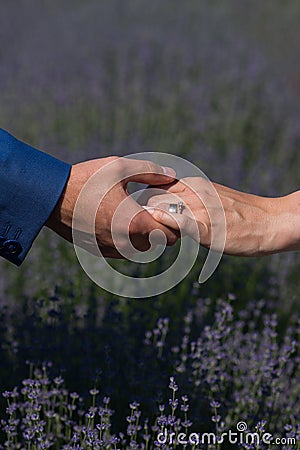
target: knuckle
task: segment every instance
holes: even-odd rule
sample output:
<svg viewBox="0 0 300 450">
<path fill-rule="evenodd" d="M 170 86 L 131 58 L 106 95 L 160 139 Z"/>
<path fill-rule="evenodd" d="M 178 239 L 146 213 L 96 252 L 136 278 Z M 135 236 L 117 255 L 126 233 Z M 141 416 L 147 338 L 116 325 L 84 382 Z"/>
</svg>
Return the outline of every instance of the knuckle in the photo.
<svg viewBox="0 0 300 450">
<path fill-rule="evenodd" d="M 182 182 L 189 188 L 198 190 L 199 189 L 203 190 L 208 189 L 210 181 L 205 178 L 200 176 L 198 177 L 188 177 L 183 179 Z"/>
<path fill-rule="evenodd" d="M 112 161 L 114 164 L 116 168 L 120 169 L 124 169 L 125 163 L 124 164 L 124 159 L 119 157 L 112 157 Z"/>
<path fill-rule="evenodd" d="M 116 156 L 110 156 L 106 158 L 107 163 L 110 163 L 119 164 L 119 162 L 121 159 L 120 157 Z"/>
<path fill-rule="evenodd" d="M 122 165 L 121 160 L 122 158 L 115 156 L 111 156 L 106 158 L 106 163 L 112 166 L 114 171 L 119 170 L 119 169 Z"/>
</svg>

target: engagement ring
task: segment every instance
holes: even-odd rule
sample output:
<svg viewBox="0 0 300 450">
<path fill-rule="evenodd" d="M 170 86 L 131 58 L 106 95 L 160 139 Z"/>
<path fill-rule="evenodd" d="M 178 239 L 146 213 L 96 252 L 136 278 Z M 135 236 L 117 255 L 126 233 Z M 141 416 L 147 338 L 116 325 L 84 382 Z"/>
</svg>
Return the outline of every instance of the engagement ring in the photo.
<svg viewBox="0 0 300 450">
<path fill-rule="evenodd" d="M 184 207 L 183 201 L 178 203 L 170 203 L 168 209 L 169 212 L 172 213 L 177 213 L 182 214 Z"/>
</svg>

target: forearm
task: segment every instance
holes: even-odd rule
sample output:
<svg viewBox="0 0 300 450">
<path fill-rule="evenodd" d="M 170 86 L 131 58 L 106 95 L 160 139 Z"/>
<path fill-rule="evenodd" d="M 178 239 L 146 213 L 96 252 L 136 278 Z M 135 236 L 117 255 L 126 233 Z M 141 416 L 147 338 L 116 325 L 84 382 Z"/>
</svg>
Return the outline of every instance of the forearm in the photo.
<svg viewBox="0 0 300 450">
<path fill-rule="evenodd" d="M 275 198 L 271 198 L 253 195 L 246 193 L 222 188 L 221 191 L 217 189 L 222 203 L 226 220 L 226 236 L 224 253 L 235 256 L 259 257 L 282 252 L 300 249 L 300 212 L 297 206 L 297 195 L 292 195 Z M 208 220 L 208 228 L 211 233 L 214 224 Z"/>
<path fill-rule="evenodd" d="M 270 254 L 300 249 L 300 191 L 283 197 L 271 198 L 253 195 L 241 192 L 216 184 L 215 186 L 222 202 L 227 222 L 225 252 L 231 254 L 245 256 L 262 256 Z"/>
</svg>

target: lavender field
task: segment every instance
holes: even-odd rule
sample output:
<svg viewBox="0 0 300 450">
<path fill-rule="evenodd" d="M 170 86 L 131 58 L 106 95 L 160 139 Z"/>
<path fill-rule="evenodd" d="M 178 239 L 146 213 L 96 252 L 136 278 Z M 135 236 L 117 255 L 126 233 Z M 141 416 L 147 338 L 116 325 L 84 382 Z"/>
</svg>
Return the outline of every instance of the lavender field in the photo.
<svg viewBox="0 0 300 450">
<path fill-rule="evenodd" d="M 232 449 L 300 449 L 300 382 L 299 253 L 292 253 L 252 259 L 225 257 L 210 280 L 200 287 L 196 281 L 207 251 L 202 251 L 198 262 L 187 278 L 171 291 L 149 299 L 124 299 L 105 292 L 92 283 L 80 267 L 71 246 L 44 228 L 20 269 L 4 261 L 0 261 L 0 411 L 0 449 Z M 227 0 L 148 1 L 144 0 L 13 0 L 0 6 L 0 126 L 28 143 L 71 163 L 93 158 L 141 152 L 160 151 L 179 155 L 193 162 L 213 180 L 239 189 L 267 196 L 279 196 L 300 189 L 300 4 L 295 0 Z M 266 432 L 283 439 L 275 443 L 180 443 L 160 442 L 157 435 L 163 430 L 175 433 L 213 433 L 217 436 L 236 428 L 239 422 L 246 422 L 249 431 L 262 435 Z M 157 264 L 152 264 L 149 273 L 168 263 L 173 254 L 171 249 Z"/>
</svg>

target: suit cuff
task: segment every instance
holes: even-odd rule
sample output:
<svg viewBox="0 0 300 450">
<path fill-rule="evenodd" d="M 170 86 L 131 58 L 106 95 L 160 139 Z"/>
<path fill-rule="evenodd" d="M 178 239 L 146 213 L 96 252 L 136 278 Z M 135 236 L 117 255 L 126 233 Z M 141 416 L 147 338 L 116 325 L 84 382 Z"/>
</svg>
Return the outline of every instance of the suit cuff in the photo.
<svg viewBox="0 0 300 450">
<path fill-rule="evenodd" d="M 17 265 L 21 264 L 31 247 L 34 240 L 54 209 L 64 189 L 70 173 L 71 166 L 16 139 L 8 133 L 0 129 L 0 249 L 0 255 Z"/>
</svg>

